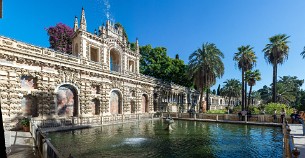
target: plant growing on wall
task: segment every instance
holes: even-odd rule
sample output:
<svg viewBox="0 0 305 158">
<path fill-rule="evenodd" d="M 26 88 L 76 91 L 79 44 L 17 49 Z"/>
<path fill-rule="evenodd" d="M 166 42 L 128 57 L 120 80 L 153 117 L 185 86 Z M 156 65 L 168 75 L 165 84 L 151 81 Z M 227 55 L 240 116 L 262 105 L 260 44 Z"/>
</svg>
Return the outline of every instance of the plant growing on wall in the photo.
<svg viewBox="0 0 305 158">
<path fill-rule="evenodd" d="M 74 32 L 73 29 L 66 25 L 61 23 L 59 23 L 55 25 L 57 26 L 52 26 L 46 29 L 47 33 L 49 36 L 49 38 L 50 48 L 54 49 L 54 50 L 69 54 L 73 53 L 72 52 L 72 36 Z"/>
</svg>

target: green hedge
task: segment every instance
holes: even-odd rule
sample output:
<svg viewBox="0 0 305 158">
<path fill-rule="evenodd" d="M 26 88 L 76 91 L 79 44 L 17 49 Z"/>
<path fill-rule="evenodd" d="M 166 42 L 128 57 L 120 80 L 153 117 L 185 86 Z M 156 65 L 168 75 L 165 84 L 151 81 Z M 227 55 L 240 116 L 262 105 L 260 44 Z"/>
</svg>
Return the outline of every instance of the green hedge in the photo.
<svg viewBox="0 0 305 158">
<path fill-rule="evenodd" d="M 274 114 L 274 110 L 276 109 L 277 110 L 277 114 L 280 114 L 282 110 L 283 107 L 286 111 L 286 115 L 291 115 L 289 114 L 293 113 L 293 108 L 290 107 L 284 104 L 276 103 L 269 103 L 266 105 L 264 105 L 264 107 L 266 114 Z"/>
</svg>

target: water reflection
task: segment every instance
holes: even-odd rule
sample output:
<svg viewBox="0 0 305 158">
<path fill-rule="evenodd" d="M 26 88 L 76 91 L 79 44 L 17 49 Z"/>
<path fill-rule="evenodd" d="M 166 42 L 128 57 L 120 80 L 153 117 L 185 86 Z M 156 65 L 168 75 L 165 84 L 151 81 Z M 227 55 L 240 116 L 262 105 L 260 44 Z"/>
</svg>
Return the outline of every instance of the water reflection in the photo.
<svg viewBox="0 0 305 158">
<path fill-rule="evenodd" d="M 211 123 L 187 121 L 177 121 L 172 125 L 174 129 L 170 133 L 164 129 L 166 125 L 160 120 L 154 121 L 146 121 L 117 125 L 106 126 L 95 128 L 78 130 L 71 132 L 50 133 L 51 141 L 54 145 L 62 153 L 66 156 L 70 153 L 75 157 L 83 158 L 84 157 L 92 158 L 99 157 L 196 157 L 225 158 L 229 157 L 240 158 L 247 157 L 251 158 L 270 157 L 282 157 L 282 139 L 281 128 L 261 126 L 226 124 Z"/>
</svg>

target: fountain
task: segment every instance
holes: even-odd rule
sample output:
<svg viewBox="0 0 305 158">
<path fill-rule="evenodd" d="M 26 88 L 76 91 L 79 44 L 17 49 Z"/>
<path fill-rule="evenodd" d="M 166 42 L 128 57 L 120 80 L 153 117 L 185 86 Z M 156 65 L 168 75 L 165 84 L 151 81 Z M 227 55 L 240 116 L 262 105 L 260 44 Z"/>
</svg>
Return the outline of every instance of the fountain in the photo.
<svg viewBox="0 0 305 158">
<path fill-rule="evenodd" d="M 167 125 L 165 129 L 166 130 L 170 131 L 174 129 L 171 127 L 171 123 L 172 125 L 174 122 L 174 121 L 170 115 L 169 113 L 168 116 L 165 120 L 165 122 Z"/>
</svg>

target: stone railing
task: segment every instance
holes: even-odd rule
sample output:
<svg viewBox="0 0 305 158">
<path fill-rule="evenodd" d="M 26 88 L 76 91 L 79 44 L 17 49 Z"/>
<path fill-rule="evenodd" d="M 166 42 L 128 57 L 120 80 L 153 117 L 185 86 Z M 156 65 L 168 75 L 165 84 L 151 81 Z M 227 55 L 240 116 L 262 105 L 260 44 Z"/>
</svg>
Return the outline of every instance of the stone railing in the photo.
<svg viewBox="0 0 305 158">
<path fill-rule="evenodd" d="M 38 152 L 40 155 L 40 157 L 47 158 L 63 158 L 64 156 L 60 154 L 58 150 L 51 144 L 49 140 L 46 136 L 44 132 L 39 128 L 38 127 L 35 122 L 31 121 L 31 126 L 30 130 L 32 134 L 35 144 L 38 150 Z"/>
<path fill-rule="evenodd" d="M 283 138 L 283 144 L 284 148 L 283 153 L 283 157 L 288 158 L 298 158 L 299 154 L 300 156 L 300 151 L 295 147 L 294 142 L 294 137 L 290 134 L 291 130 L 288 124 L 288 121 L 285 119 L 284 123 L 282 124 Z"/>
</svg>

